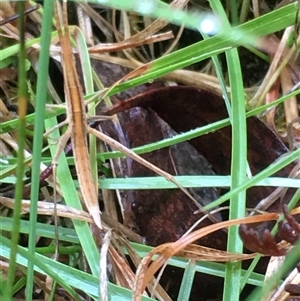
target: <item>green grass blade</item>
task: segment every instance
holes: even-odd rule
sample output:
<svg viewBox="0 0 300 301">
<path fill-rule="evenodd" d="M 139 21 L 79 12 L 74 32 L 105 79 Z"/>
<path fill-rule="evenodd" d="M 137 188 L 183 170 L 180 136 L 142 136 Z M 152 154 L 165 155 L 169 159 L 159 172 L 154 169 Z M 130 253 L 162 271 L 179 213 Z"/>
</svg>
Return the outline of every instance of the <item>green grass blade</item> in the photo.
<svg viewBox="0 0 300 301">
<path fill-rule="evenodd" d="M 298 149 L 294 151 L 283 156 L 274 163 L 270 165 L 262 171 L 254 176 L 250 179 L 244 182 L 239 186 L 233 189 L 225 194 L 215 201 L 212 202 L 208 205 L 203 208 L 205 210 L 209 210 L 218 206 L 219 206 L 229 199 L 234 195 L 255 185 L 260 181 L 269 176 L 275 173 L 288 165 L 299 158 L 300 154 L 300 149 Z"/>
<path fill-rule="evenodd" d="M 177 300 L 180 301 L 189 301 L 193 283 L 196 270 L 196 265 L 194 260 L 189 260 L 189 261 L 186 268 L 185 269 L 178 296 Z"/>
<path fill-rule="evenodd" d="M 247 158 L 247 140 L 246 119 L 246 115 L 243 84 L 242 79 L 242 75 L 238 53 L 236 48 L 225 52 L 227 62 L 231 92 L 231 111 L 232 133 L 232 138 L 231 185 L 231 189 L 234 189 L 244 182 L 246 178 Z M 241 262 L 228 262 L 226 265 L 226 269 L 224 286 L 223 299 L 224 301 L 231 300 L 239 301 L 240 289 L 239 291 L 241 275 Z M 231 197 L 230 202 L 229 219 L 236 219 L 244 216 L 246 206 L 245 202 L 246 194 L 246 190 L 242 190 L 241 192 Z M 242 253 L 243 245 L 238 233 L 238 226 L 233 226 L 228 229 L 227 251 L 230 252 Z M 226 31 L 230 29 L 230 24 L 220 1 L 210 1 L 210 4 L 215 14 L 219 16 Z M 237 13 L 234 20 L 237 21 Z"/>
<path fill-rule="evenodd" d="M 17 117 L 16 119 L 11 120 L 1 123 L 0 132 L 0 134 L 2 134 L 16 129 L 19 121 Z M 58 116 L 65 113 L 67 109 L 63 108 L 54 108 L 52 109 L 46 109 L 45 116 L 45 118 L 49 118 L 51 117 Z M 33 125 L 34 121 L 36 118 L 36 113 L 32 113 L 32 114 L 27 115 L 25 119 L 25 123 L 26 127 Z"/>
<path fill-rule="evenodd" d="M 23 180 L 25 168 L 24 159 L 25 159 L 24 154 L 26 134 L 25 129 L 25 118 L 27 111 L 27 92 L 26 69 L 25 63 L 26 61 L 26 54 L 24 42 L 25 42 L 25 24 L 24 17 L 18 17 L 18 24 L 20 36 L 20 49 L 18 57 L 18 111 L 19 119 L 18 138 L 17 167 L 16 172 L 17 182 L 16 182 L 14 199 L 15 199 L 13 212 L 14 228 L 11 234 L 11 248 L 7 281 L 4 292 L 4 300 L 12 300 L 13 291 L 13 287 L 15 279 L 16 263 L 16 259 L 18 251 L 18 247 L 21 212 L 21 203 L 23 196 L 23 190 L 24 184 Z M 25 3 L 20 2 L 18 5 L 19 14 L 22 16 L 25 9 Z"/>
<path fill-rule="evenodd" d="M 66 242 L 68 242 L 74 244 L 79 244 L 79 240 L 75 230 L 73 229 L 66 228 L 62 227 L 58 227 L 58 230 L 60 234 L 60 240 Z M 36 235 L 53 239 L 55 239 L 55 226 L 41 223 L 36 223 Z M 1 232 L 2 231 L 9 231 L 9 232 L 13 230 L 13 219 L 8 217 L 0 217 Z M 30 224 L 29 221 L 21 220 L 20 227 L 20 233 L 26 234 L 30 234 L 29 233 Z"/>
<path fill-rule="evenodd" d="M 108 189 L 113 190 L 118 189 L 122 190 L 145 189 L 177 189 L 178 187 L 174 184 L 162 177 L 133 177 L 129 178 L 115 178 L 99 179 L 99 185 L 104 189 Z M 231 186 L 231 176 L 214 176 L 208 175 L 206 176 L 173 176 L 176 180 L 181 186 L 186 188 L 205 187 L 214 187 L 227 188 Z M 286 187 L 295 188 L 300 187 L 300 179 L 285 178 L 277 177 L 266 177 L 259 181 L 252 186 Z"/>
<path fill-rule="evenodd" d="M 246 180 L 247 160 L 247 139 L 246 122 L 245 105 L 241 72 L 237 50 L 235 49 L 227 53 L 227 58 L 232 96 L 232 151 L 231 174 L 232 180 L 231 185 L 231 189 L 238 187 Z M 241 277 L 241 262 L 228 262 L 227 265 L 224 288 L 223 300 L 235 300 L 239 301 L 239 284 Z M 246 190 L 242 190 L 241 192 L 231 197 L 230 202 L 230 208 L 229 219 L 234 219 L 242 217 L 245 215 L 246 202 Z M 238 226 L 231 226 L 228 231 L 228 236 L 227 251 L 230 252 L 242 253 L 243 245 L 238 233 Z"/>
<path fill-rule="evenodd" d="M 82 209 L 81 203 L 72 177 L 66 159 L 64 152 L 61 153 L 59 160 L 57 170 L 57 177 L 59 181 L 60 187 L 62 191 L 65 202 L 68 206 L 73 207 L 78 209 Z M 94 241 L 89 225 L 85 222 L 80 221 L 76 220 L 72 220 L 77 234 L 86 257 L 90 267 L 93 275 L 99 275 L 99 253 Z M 56 118 L 53 118 L 45 120 L 45 126 L 46 130 L 52 129 L 57 123 Z M 53 143 L 53 139 L 58 140 L 60 136 L 58 130 L 56 130 L 51 133 L 51 139 L 49 139 L 49 144 Z M 57 145 L 52 145 L 50 148 L 52 156 L 54 157 L 56 153 L 57 149 Z"/>
<path fill-rule="evenodd" d="M 41 49 L 39 59 L 39 67 L 37 77 L 37 82 L 36 105 L 35 109 L 36 113 L 36 117 L 34 123 L 33 157 L 32 164 L 32 170 L 31 193 L 30 198 L 31 202 L 30 207 L 30 225 L 28 250 L 32 257 L 35 253 L 36 235 L 37 209 L 37 205 L 39 193 L 40 173 L 41 154 L 42 150 L 45 113 L 45 107 L 47 95 L 47 89 L 45 89 L 45 84 L 48 79 L 48 72 L 51 35 L 52 19 L 54 4 L 54 0 L 48 0 L 45 4 L 44 8 L 48 11 L 44 16 L 42 22 L 41 44 L 44 46 Z M 29 260 L 27 270 L 27 279 L 26 300 L 30 301 L 32 298 L 34 278 L 34 267 L 33 262 Z"/>
</svg>

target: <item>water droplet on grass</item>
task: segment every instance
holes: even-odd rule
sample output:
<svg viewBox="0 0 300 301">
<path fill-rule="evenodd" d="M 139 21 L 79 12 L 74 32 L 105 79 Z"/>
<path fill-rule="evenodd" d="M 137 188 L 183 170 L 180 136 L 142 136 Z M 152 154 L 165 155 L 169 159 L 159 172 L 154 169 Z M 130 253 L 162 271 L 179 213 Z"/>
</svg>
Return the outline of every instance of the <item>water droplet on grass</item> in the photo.
<svg viewBox="0 0 300 301">
<path fill-rule="evenodd" d="M 220 30 L 220 25 L 219 21 L 215 16 L 211 15 L 206 15 L 205 17 L 201 18 L 201 20 L 199 24 L 199 29 L 202 33 L 210 35 L 214 35 L 218 33 Z"/>
<path fill-rule="evenodd" d="M 153 12 L 155 8 L 156 4 L 156 2 L 152 0 L 137 0 L 135 3 L 135 10 L 139 13 L 144 14 L 148 14 Z"/>
</svg>

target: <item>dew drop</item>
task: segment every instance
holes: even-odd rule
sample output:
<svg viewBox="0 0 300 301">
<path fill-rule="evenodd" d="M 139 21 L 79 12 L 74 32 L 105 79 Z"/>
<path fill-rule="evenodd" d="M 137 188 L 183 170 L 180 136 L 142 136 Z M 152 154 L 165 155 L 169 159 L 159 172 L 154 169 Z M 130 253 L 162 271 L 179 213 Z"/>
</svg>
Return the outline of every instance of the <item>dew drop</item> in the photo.
<svg viewBox="0 0 300 301">
<path fill-rule="evenodd" d="M 135 10 L 139 13 L 144 14 L 148 14 L 153 12 L 155 8 L 156 2 L 153 0 L 139 0 L 135 1 Z"/>
<path fill-rule="evenodd" d="M 208 15 L 201 19 L 199 26 L 199 29 L 202 33 L 210 35 L 214 35 L 218 33 L 220 29 L 220 26 L 219 21 L 215 16 L 211 15 Z"/>
</svg>

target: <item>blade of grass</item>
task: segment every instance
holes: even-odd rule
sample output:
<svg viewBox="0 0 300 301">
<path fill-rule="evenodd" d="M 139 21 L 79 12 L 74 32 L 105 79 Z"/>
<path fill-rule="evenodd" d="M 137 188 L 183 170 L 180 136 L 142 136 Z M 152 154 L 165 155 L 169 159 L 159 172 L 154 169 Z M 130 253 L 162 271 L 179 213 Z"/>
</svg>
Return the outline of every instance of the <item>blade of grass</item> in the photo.
<svg viewBox="0 0 300 301">
<path fill-rule="evenodd" d="M 232 115 L 232 144 L 231 181 L 231 190 L 237 187 L 245 181 L 247 172 L 247 130 L 245 108 L 245 101 L 243 87 L 241 68 L 237 48 L 226 52 L 231 91 Z M 241 278 L 241 262 L 228 262 L 226 265 L 226 271 L 223 296 L 223 300 L 239 300 L 239 282 Z M 230 206 L 229 219 L 234 219 L 244 217 L 246 205 L 246 190 L 242 190 L 241 192 L 235 195 L 230 198 Z M 234 226 L 228 228 L 228 233 L 227 252 L 233 252 L 242 253 L 243 245 L 238 233 L 238 226 Z"/>
<path fill-rule="evenodd" d="M 188 301 L 190 300 L 190 296 L 193 283 L 196 270 L 196 265 L 194 260 L 189 260 L 189 261 L 185 269 L 178 296 L 177 300 L 180 301 Z"/>
<path fill-rule="evenodd" d="M 19 53 L 20 49 L 20 44 L 16 44 L 9 47 L 5 47 L 4 49 L 0 50 L 0 55 L 1 61 L 4 61 L 6 59 Z M 25 42 L 25 47 L 26 49 L 36 44 L 40 44 L 40 42 L 41 38 L 39 36 L 38 38 L 32 39 Z M 57 37 L 57 31 L 55 31 L 51 33 L 51 38 Z"/>
<path fill-rule="evenodd" d="M 239 24 L 238 11 L 238 2 L 234 0 L 230 0 L 229 3 L 231 18 L 231 23 L 234 27 L 235 26 Z"/>
<path fill-rule="evenodd" d="M 248 15 L 250 8 L 250 0 L 243 0 L 241 6 L 239 22 L 242 23 L 244 23 Z"/>
<path fill-rule="evenodd" d="M 233 49 L 225 52 L 228 69 L 229 79 L 231 91 L 231 110 L 232 138 L 231 185 L 231 189 L 235 189 L 246 180 L 247 160 L 247 132 L 245 102 L 241 68 L 237 49 Z M 226 265 L 225 279 L 223 295 L 223 300 L 234 300 L 238 301 L 240 293 L 241 266 L 241 262 L 228 262 Z M 229 219 L 235 219 L 245 216 L 246 200 L 246 190 L 243 190 L 235 195 L 231 195 L 230 202 Z M 230 252 L 242 253 L 243 249 L 243 244 L 239 236 L 237 226 L 233 226 L 228 229 L 227 251 Z M 214 13 L 221 17 L 221 22 L 227 32 L 231 28 L 230 24 L 227 18 L 226 14 L 220 1 L 209 1 Z M 237 22 L 237 16 L 236 5 L 232 9 L 234 22 Z"/>
<path fill-rule="evenodd" d="M 58 228 L 60 235 L 60 240 L 62 241 L 69 242 L 75 244 L 79 244 L 78 236 L 77 235 L 75 230 L 67 228 L 62 227 L 58 227 Z M 52 225 L 45 224 L 41 223 L 36 223 L 36 235 L 39 236 L 46 237 L 54 239 L 55 237 L 55 227 Z M 6 217 L 0 217 L 0 224 L 1 228 L 0 229 L 3 231 L 12 231 L 13 227 L 13 222 L 12 218 Z M 29 221 L 21 220 L 20 227 L 20 233 L 29 234 L 30 229 L 29 231 L 30 226 Z"/>
<path fill-rule="evenodd" d="M 176 189 L 177 187 L 172 183 L 168 181 L 162 177 L 133 177 L 131 178 L 119 178 L 99 179 L 99 185 L 104 189 L 109 189 L 113 190 L 118 189 L 122 190 L 145 189 Z M 221 188 L 230 187 L 232 181 L 230 176 L 217 176 L 208 175 L 204 176 L 177 176 L 173 177 L 185 188 L 206 187 L 219 187 Z M 296 179 L 276 177 L 268 177 L 261 180 L 252 186 L 286 187 L 297 188 L 300 186 L 300 179 Z"/>
<path fill-rule="evenodd" d="M 298 149 L 294 151 L 283 156 L 274 163 L 270 165 L 262 171 L 254 176 L 250 179 L 244 182 L 239 186 L 235 188 L 223 195 L 218 199 L 217 200 L 212 202 L 208 205 L 204 207 L 204 209 L 209 210 L 218 206 L 219 206 L 229 199 L 234 195 L 255 185 L 260 181 L 273 174 L 291 163 L 299 158 L 300 154 L 300 149 Z"/>
<path fill-rule="evenodd" d="M 17 181 L 15 188 L 15 200 L 13 213 L 14 227 L 11 236 L 11 244 L 9 265 L 7 281 L 4 291 L 4 300 L 12 300 L 13 291 L 13 287 L 15 279 L 16 261 L 18 251 L 18 247 L 21 212 L 21 202 L 23 194 L 23 190 L 24 184 L 23 180 L 25 167 L 24 161 L 25 137 L 26 136 L 25 129 L 25 118 L 27 111 L 27 93 L 26 72 L 26 68 L 25 64 L 26 60 L 25 41 L 25 23 L 23 14 L 25 9 L 25 3 L 21 2 L 18 5 L 18 11 L 20 15 L 18 19 L 18 23 L 20 38 L 20 49 L 18 57 L 18 113 L 19 117 L 18 140 L 17 167 L 16 171 Z"/>
<path fill-rule="evenodd" d="M 57 176 L 58 180 L 65 202 L 68 206 L 73 207 L 78 209 L 82 209 L 81 203 L 77 192 L 67 163 L 66 158 L 64 153 L 62 153 L 59 159 L 57 170 Z M 99 254 L 96 246 L 90 229 L 87 223 L 80 221 L 76 220 L 72 220 L 77 234 L 86 257 L 90 267 L 93 275 L 99 275 Z M 45 128 L 47 131 L 53 128 L 57 123 L 56 118 L 53 118 L 45 120 Z M 59 132 L 60 131 L 56 130 L 51 133 L 51 139 L 49 139 L 49 144 L 53 143 L 53 139 L 57 141 L 59 137 Z M 55 156 L 57 147 L 57 145 L 52 145 L 50 148 L 52 156 Z"/>
<path fill-rule="evenodd" d="M 18 118 L 12 120 L 1 123 L 0 132 L 0 134 L 6 133 L 8 132 L 16 129 L 18 125 Z M 46 109 L 45 114 L 45 118 L 48 118 L 61 115 L 61 114 L 65 114 L 66 110 L 65 108 L 58 107 L 50 110 L 48 109 Z M 36 117 L 36 113 L 32 113 L 32 114 L 27 115 L 25 119 L 25 123 L 26 127 L 33 125 L 34 121 Z"/>
<path fill-rule="evenodd" d="M 40 175 L 40 170 L 41 156 L 43 141 L 43 136 L 45 113 L 45 107 L 47 95 L 47 89 L 45 89 L 45 84 L 48 79 L 48 74 L 51 34 L 52 19 L 54 3 L 54 0 L 48 0 L 44 5 L 44 9 L 47 10 L 47 14 L 44 14 L 42 21 L 41 43 L 43 46 L 41 49 L 39 57 L 39 67 L 37 77 L 37 89 L 36 98 L 37 100 L 35 109 L 36 113 L 34 124 L 33 155 L 32 166 L 32 172 L 31 193 L 30 198 L 31 202 L 30 207 L 30 222 L 29 237 L 28 250 L 32 257 L 35 252 L 36 234 L 37 212 L 37 205 L 39 193 Z M 34 278 L 34 266 L 33 262 L 29 260 L 27 270 L 27 277 L 26 300 L 30 301 L 32 298 Z"/>
</svg>

